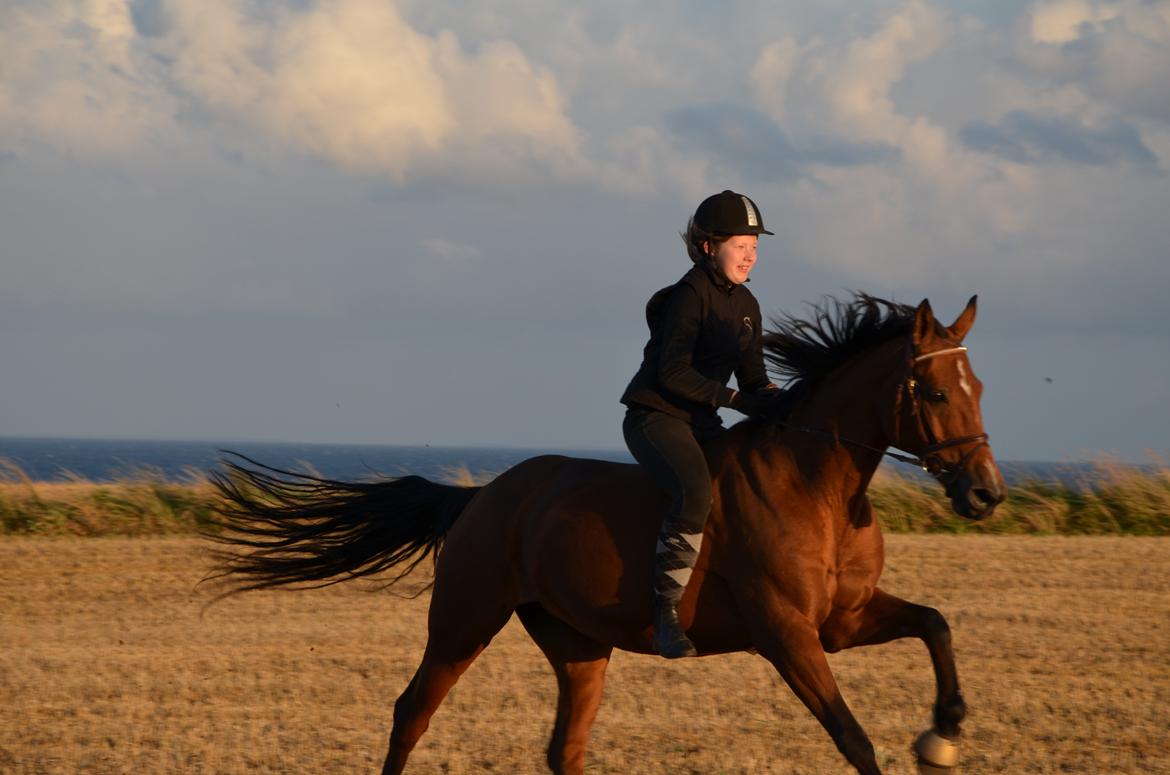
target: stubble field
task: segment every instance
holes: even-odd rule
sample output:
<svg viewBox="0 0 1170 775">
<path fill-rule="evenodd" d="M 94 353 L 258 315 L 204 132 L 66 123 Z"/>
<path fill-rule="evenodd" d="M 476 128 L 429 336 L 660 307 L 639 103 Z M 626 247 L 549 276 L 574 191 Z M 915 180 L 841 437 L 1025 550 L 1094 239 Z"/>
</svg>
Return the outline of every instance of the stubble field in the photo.
<svg viewBox="0 0 1170 775">
<path fill-rule="evenodd" d="M 313 592 L 251 593 L 202 610 L 212 594 L 194 586 L 206 569 L 203 545 L 196 539 L 2 539 L 0 550 L 0 773 L 370 773 L 379 769 L 395 698 L 409 680 L 425 643 L 426 595 L 410 601 L 349 584 Z M 1166 538 L 889 535 L 885 589 L 941 609 L 951 622 L 965 693 L 972 712 L 965 726 L 962 773 L 1170 773 L 1170 539 Z M 850 773 L 831 742 L 763 659 L 746 654 L 674 663 L 616 652 L 593 737 L 590 773 Z M 539 652 L 513 620 L 451 693 L 411 759 L 410 773 L 540 773 L 555 700 L 554 678 Z M 909 744 L 928 723 L 934 682 L 924 647 L 916 641 L 836 654 L 831 660 L 846 698 L 874 741 L 884 772 L 915 773 Z"/>
</svg>

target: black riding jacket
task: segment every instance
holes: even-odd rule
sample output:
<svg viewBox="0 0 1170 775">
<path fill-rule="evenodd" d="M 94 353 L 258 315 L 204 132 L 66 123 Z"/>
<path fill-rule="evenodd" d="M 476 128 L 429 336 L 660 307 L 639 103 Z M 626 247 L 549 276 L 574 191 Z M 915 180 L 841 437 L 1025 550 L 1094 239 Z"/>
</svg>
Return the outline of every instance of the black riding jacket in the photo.
<svg viewBox="0 0 1170 775">
<path fill-rule="evenodd" d="M 729 405 L 735 392 L 726 385 L 734 372 L 740 391 L 753 392 L 769 385 L 762 354 L 761 314 L 757 300 L 745 286 L 730 283 L 711 267 L 696 265 L 676 283 L 656 292 L 647 303 L 646 317 L 650 330 L 650 338 L 644 349 L 643 362 L 622 396 L 621 402 L 632 407 L 644 407 L 662 411 L 693 423 L 707 424 L 718 421 L 716 407 Z"/>
</svg>

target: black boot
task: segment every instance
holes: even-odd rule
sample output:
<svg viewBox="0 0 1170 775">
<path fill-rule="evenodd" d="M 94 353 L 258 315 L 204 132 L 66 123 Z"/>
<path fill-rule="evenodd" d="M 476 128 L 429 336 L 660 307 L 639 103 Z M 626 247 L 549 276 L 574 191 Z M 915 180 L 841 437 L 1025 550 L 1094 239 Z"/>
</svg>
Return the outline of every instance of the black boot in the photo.
<svg viewBox="0 0 1170 775">
<path fill-rule="evenodd" d="M 677 604 L 662 596 L 656 596 L 655 617 L 653 641 L 653 649 L 660 655 L 669 659 L 697 656 L 697 650 L 682 629 L 678 615 Z"/>
</svg>

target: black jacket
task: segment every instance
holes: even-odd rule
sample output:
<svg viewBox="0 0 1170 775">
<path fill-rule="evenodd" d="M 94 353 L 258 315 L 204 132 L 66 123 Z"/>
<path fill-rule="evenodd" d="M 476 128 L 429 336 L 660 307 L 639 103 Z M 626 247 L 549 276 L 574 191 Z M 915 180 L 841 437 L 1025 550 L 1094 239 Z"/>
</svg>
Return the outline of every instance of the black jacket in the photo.
<svg viewBox="0 0 1170 775">
<path fill-rule="evenodd" d="M 716 407 L 730 405 L 734 391 L 726 385 L 734 372 L 740 391 L 755 392 L 769 385 L 762 354 L 761 315 L 757 300 L 745 286 L 729 283 L 711 268 L 696 265 L 675 284 L 656 292 L 647 303 L 646 316 L 651 336 L 644 349 L 643 362 L 622 396 L 621 402 L 632 407 L 648 407 L 696 423 L 718 422 Z"/>
</svg>

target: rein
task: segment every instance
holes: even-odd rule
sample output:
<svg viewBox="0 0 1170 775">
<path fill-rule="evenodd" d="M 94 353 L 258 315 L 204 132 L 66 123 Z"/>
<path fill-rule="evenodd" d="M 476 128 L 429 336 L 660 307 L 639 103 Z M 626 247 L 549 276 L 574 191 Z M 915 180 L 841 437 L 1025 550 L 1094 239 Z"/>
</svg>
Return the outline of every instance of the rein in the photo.
<svg viewBox="0 0 1170 775">
<path fill-rule="evenodd" d="M 900 425 L 902 393 L 908 394 L 913 405 L 912 411 L 917 421 L 922 438 L 930 442 L 919 455 L 909 455 L 892 452 L 841 436 L 837 433 L 807 426 L 798 426 L 782 422 L 778 424 L 791 430 L 829 438 L 834 444 L 845 443 L 877 453 L 903 463 L 914 465 L 933 476 L 949 488 L 960 471 L 976 450 L 989 443 L 989 436 L 985 432 L 939 441 L 921 411 L 919 396 L 919 383 L 914 376 L 914 363 L 944 355 L 966 352 L 967 346 L 956 346 L 920 354 L 915 353 L 911 343 L 907 360 L 908 372 L 899 389 L 896 409 Z M 936 453 L 952 447 L 962 446 L 967 444 L 974 444 L 949 471 L 946 463 L 939 458 Z"/>
</svg>

